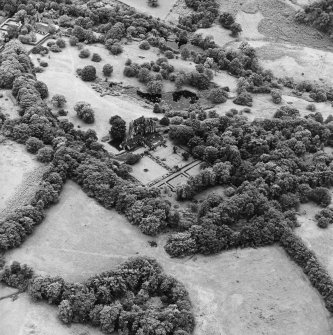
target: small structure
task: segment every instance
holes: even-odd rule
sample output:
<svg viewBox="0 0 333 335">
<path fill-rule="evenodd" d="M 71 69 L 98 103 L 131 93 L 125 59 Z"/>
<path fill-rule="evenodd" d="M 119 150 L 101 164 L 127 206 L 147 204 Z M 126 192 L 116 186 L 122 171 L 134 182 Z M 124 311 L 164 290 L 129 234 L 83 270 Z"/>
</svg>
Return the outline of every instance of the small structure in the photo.
<svg viewBox="0 0 333 335">
<path fill-rule="evenodd" d="M 49 34 L 49 29 L 50 27 L 48 23 L 41 22 L 37 22 L 36 25 L 36 32 L 42 34 L 42 35 L 46 35 Z"/>
<path fill-rule="evenodd" d="M 21 29 L 22 25 L 22 24 L 20 21 L 13 18 L 9 18 L 3 22 L 0 26 L 0 38 L 1 40 L 5 40 L 8 34 L 8 29 L 12 27 L 15 28 L 19 31 Z"/>
<path fill-rule="evenodd" d="M 157 131 L 157 123 L 155 119 L 151 118 L 146 118 L 143 116 L 139 118 L 132 121 L 129 126 L 129 131 L 128 135 L 123 143 L 121 143 L 120 147 L 130 151 L 142 146 L 148 147 L 150 149 L 158 145 L 163 142 L 163 138 Z"/>
</svg>

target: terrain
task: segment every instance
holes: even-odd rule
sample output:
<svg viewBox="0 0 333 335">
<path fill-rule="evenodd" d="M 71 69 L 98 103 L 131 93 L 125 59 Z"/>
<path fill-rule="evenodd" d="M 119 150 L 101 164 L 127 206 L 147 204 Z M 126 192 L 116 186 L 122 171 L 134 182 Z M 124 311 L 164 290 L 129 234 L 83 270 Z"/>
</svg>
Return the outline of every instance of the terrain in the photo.
<svg viewBox="0 0 333 335">
<path fill-rule="evenodd" d="M 10 247 L 6 239 L 0 239 L 1 262 L 28 264 L 36 275 L 58 277 L 69 282 L 84 282 L 93 276 L 115 268 L 131 257 L 153 257 L 167 274 L 183 284 L 188 294 L 195 323 L 194 335 L 306 334 L 327 335 L 333 332 L 331 297 L 307 267 L 312 264 L 326 278 L 333 277 L 332 241 L 333 235 L 332 224 L 325 229 L 318 228 L 316 215 L 324 208 L 333 209 L 332 201 L 322 204 L 332 189 L 332 99 L 328 98 L 332 85 L 333 43 L 330 37 L 310 26 L 300 25 L 294 19 L 296 12 L 314 1 L 300 0 L 218 0 L 219 14 L 230 12 L 243 30 L 235 37 L 215 19 L 210 28 L 199 28 L 195 31 L 233 55 L 244 42 L 255 51 L 261 69 L 273 72 L 269 84 L 276 80 L 281 100 L 277 105 L 269 92 L 253 92 L 251 105 L 233 103 L 239 95 L 241 76 L 231 72 L 232 68 L 220 69 L 206 63 L 202 73 L 213 76 L 204 90 L 185 80 L 180 89 L 198 98 L 199 104 L 191 104 L 188 98 L 182 97 L 178 106 L 172 94 L 179 90 L 176 79 L 160 71 L 150 70 L 163 83 L 158 104 L 150 99 L 155 92 L 144 79 L 124 74 L 124 68 L 145 63 L 149 70 L 166 54 L 165 43 L 145 50 L 140 46 L 147 36 L 156 38 L 160 32 L 154 31 L 120 38 L 122 53 L 114 54 L 105 41 L 82 39 L 83 48 L 102 57 L 98 62 L 80 56 L 81 46 L 71 44 L 71 35 L 66 26 L 43 40 L 37 47 L 52 49 L 48 43 L 60 39 L 66 43 L 59 52 L 33 53 L 33 47 L 24 45 L 34 68 L 44 67 L 35 73 L 35 80 L 47 84 L 48 97 L 27 103 L 22 97 L 31 91 L 30 72 L 21 66 L 18 71 L 26 71 L 27 77 L 12 87 L 1 84 L 1 107 L 0 128 L 4 124 L 0 140 L 0 233 L 16 241 Z M 34 301 L 26 290 L 0 285 L 0 335 L 95 335 L 104 333 L 87 321 L 64 324 L 58 319 L 56 306 L 43 301 Z M 183 0 L 161 1 L 158 7 L 147 6 L 147 0 L 95 1 L 96 8 L 133 7 L 136 11 L 175 28 L 180 17 L 195 13 Z M 211 231 L 205 225 L 210 220 L 228 220 L 222 215 L 228 209 L 217 211 L 215 202 L 226 203 L 235 212 L 232 199 L 243 192 L 249 194 L 239 206 L 241 211 L 253 214 L 235 219 L 226 235 L 236 240 L 215 248 L 218 230 Z M 134 149 L 114 145 L 115 127 L 109 119 L 118 115 L 124 122 L 127 135 L 141 127 L 133 122 L 141 117 L 155 122 L 157 129 L 150 133 L 150 124 L 144 124 L 147 142 L 133 145 Z M 22 239 L 6 225 L 18 209 L 29 203 L 46 215 Z M 201 57 L 186 59 L 180 54 L 185 46 L 177 47 L 173 33 L 167 42 L 174 47 L 173 57 L 161 62 L 161 70 L 171 66 L 175 74 L 196 72 Z M 294 129 L 278 130 L 277 140 L 259 121 L 280 119 L 294 125 Z M 28 138 L 15 122 L 21 117 L 43 143 L 35 150 L 28 147 Z M 282 181 L 286 165 L 296 176 L 302 167 L 306 176 L 314 172 L 324 172 L 330 176 L 305 179 Z M 232 154 L 247 141 L 240 128 L 254 126 L 248 134 L 260 134 L 248 146 L 248 153 Z M 86 122 L 76 110 L 79 101 L 90 104 L 94 117 L 93 123 Z M 291 190 L 288 186 L 307 182 L 313 188 L 331 189 L 311 198 L 311 191 Z M 209 93 L 218 87 L 227 87 L 227 97 L 223 103 L 213 103 Z M 277 227 L 268 243 L 256 230 L 252 233 L 250 225 L 263 224 L 263 235 L 271 229 L 271 219 Z M 292 165 L 285 161 L 294 155 L 276 143 L 296 139 L 301 149 L 292 143 L 289 149 L 297 153 Z M 84 80 L 79 70 L 92 65 L 97 69 L 94 80 Z M 181 139 L 191 127 L 198 130 L 194 146 Z M 301 239 L 288 248 L 283 236 L 290 234 Z M 44 148 L 52 149 L 52 157 L 44 162 L 39 152 Z M 299 82 L 311 82 L 312 91 L 297 89 Z M 51 98 L 60 93 L 66 100 L 60 107 Z M 33 124 L 40 117 L 39 122 L 53 128 L 49 133 Z M 317 87 L 325 91 L 326 99 L 314 99 L 312 93 L 318 94 Z M 223 173 L 209 177 L 217 164 L 223 164 Z M 188 43 L 186 47 L 199 53 L 209 51 Z M 111 64 L 114 70 L 110 76 L 104 74 L 104 64 Z M 257 210 L 251 202 L 251 197 L 265 204 Z M 131 334 L 156 335 L 156 324 L 150 334 L 147 330 Z M 226 151 L 211 150 L 217 143 L 225 145 Z M 30 114 L 38 104 L 47 110 Z M 203 234 L 193 228 L 198 222 L 203 225 Z M 207 250 L 200 245 L 202 235 L 207 239 Z M 310 259 L 303 264 L 300 249 Z M 165 334 L 186 335 L 180 329 Z M 272 195 L 278 183 L 281 192 L 278 196 Z M 125 188 L 115 195 L 107 187 L 116 189 Z M 171 217 L 175 211 L 179 216 L 177 224 Z M 179 235 L 185 242 L 176 249 Z M 141 98 L 137 91 L 148 94 L 148 99 Z M 109 34 L 103 26 L 98 34 Z M 286 77 L 292 78 L 294 85 L 288 85 Z M 128 162 L 132 155 L 137 155 L 133 164 Z M 266 150 L 276 153 L 273 160 Z M 283 115 L 279 118 L 275 112 L 279 109 Z M 195 185 L 202 176 L 202 186 Z M 198 246 L 188 246 L 194 239 Z M 23 222 L 29 215 L 23 216 L 18 221 Z M 244 244 L 237 238 L 243 234 Z M 129 136 L 129 145 L 136 134 Z M 49 192 L 50 185 L 59 185 Z M 300 248 L 293 254 L 293 245 Z M 163 112 L 156 112 L 157 105 Z"/>
</svg>

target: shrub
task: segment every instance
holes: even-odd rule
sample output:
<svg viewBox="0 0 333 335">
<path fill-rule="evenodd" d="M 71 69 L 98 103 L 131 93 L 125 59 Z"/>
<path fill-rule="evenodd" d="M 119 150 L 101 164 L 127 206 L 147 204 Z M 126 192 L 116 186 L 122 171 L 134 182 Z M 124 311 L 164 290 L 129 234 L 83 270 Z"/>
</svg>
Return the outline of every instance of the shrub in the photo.
<svg viewBox="0 0 333 335">
<path fill-rule="evenodd" d="M 167 50 L 164 54 L 167 59 L 173 59 L 174 58 L 174 54 L 171 50 Z"/>
<path fill-rule="evenodd" d="M 66 43 L 65 40 L 61 39 L 63 38 L 58 38 L 56 41 L 57 46 L 62 49 L 66 47 Z"/>
<path fill-rule="evenodd" d="M 123 49 L 121 45 L 117 43 L 116 43 L 112 45 L 110 49 L 110 52 L 114 55 L 118 55 L 122 53 L 123 51 Z"/>
<path fill-rule="evenodd" d="M 35 137 L 29 137 L 27 141 L 26 142 L 26 147 L 27 151 L 34 154 L 38 152 L 37 151 L 43 147 L 44 145 L 42 141 Z"/>
<path fill-rule="evenodd" d="M 158 7 L 159 5 L 158 0 L 148 0 L 148 5 L 151 7 Z"/>
<path fill-rule="evenodd" d="M 333 223 L 333 209 L 329 208 L 325 208 L 315 215 L 315 220 L 316 218 L 318 227 L 323 228 L 327 228 L 328 226 L 329 225 Z"/>
<path fill-rule="evenodd" d="M 36 73 L 40 73 L 44 72 L 44 68 L 37 66 L 36 68 L 35 66 L 34 72 Z"/>
<path fill-rule="evenodd" d="M 280 104 L 282 100 L 282 96 L 280 91 L 275 89 L 274 88 L 271 92 L 271 96 L 272 96 L 273 103 L 278 104 Z"/>
<path fill-rule="evenodd" d="M 48 63 L 44 61 L 41 61 L 40 64 L 41 67 L 48 67 Z"/>
<path fill-rule="evenodd" d="M 102 59 L 100 55 L 96 53 L 93 53 L 92 57 L 92 61 L 95 62 L 100 62 Z"/>
<path fill-rule="evenodd" d="M 48 163 L 52 161 L 54 153 L 53 149 L 50 147 L 44 147 L 40 149 L 39 148 L 37 155 L 37 160 L 43 163 Z"/>
<path fill-rule="evenodd" d="M 71 46 L 76 46 L 79 42 L 78 38 L 75 36 L 70 36 L 69 41 L 69 42 Z"/>
<path fill-rule="evenodd" d="M 84 122 L 90 124 L 94 123 L 95 119 L 94 116 L 94 112 L 90 104 L 85 102 L 79 102 L 74 106 L 74 110 L 76 111 L 78 118 L 79 118 Z"/>
<path fill-rule="evenodd" d="M 53 53 L 57 53 L 61 52 L 61 48 L 57 45 L 55 44 L 50 47 L 50 51 L 55 52 Z"/>
<path fill-rule="evenodd" d="M 181 51 L 181 58 L 185 60 L 188 60 L 186 59 L 190 58 L 191 54 L 188 48 L 184 47 Z"/>
<path fill-rule="evenodd" d="M 145 41 L 141 42 L 139 46 L 140 49 L 144 50 L 148 50 L 150 49 L 150 45 L 146 39 Z"/>
<path fill-rule="evenodd" d="M 112 75 L 113 71 L 113 66 L 109 64 L 105 64 L 103 67 L 103 72 L 104 76 L 109 77 Z"/>
<path fill-rule="evenodd" d="M 80 75 L 82 80 L 85 81 L 94 81 L 96 78 L 96 68 L 94 66 L 90 65 L 87 66 L 86 66 L 81 70 L 81 74 Z"/>
<path fill-rule="evenodd" d="M 233 102 L 236 104 L 245 106 L 252 107 L 253 101 L 252 95 L 250 93 L 246 92 L 241 92 L 236 98 Z"/>
<path fill-rule="evenodd" d="M 164 126 L 169 126 L 170 124 L 170 119 L 168 117 L 164 116 L 160 121 L 160 124 Z"/>
<path fill-rule="evenodd" d="M 79 56 L 81 58 L 89 58 L 90 56 L 90 51 L 88 49 L 84 49 L 80 51 Z"/>
<path fill-rule="evenodd" d="M 52 97 L 51 102 L 52 103 L 54 107 L 59 108 L 63 108 L 65 105 L 67 101 L 64 95 L 57 94 Z"/>
<path fill-rule="evenodd" d="M 123 73 L 125 77 L 135 77 L 137 73 L 136 69 L 132 66 L 125 66 Z"/>
<path fill-rule="evenodd" d="M 127 157 L 125 162 L 127 163 L 125 164 L 133 165 L 140 161 L 141 157 L 141 155 L 137 154 L 129 153 Z"/>
<path fill-rule="evenodd" d="M 236 23 L 233 23 L 230 27 L 231 33 L 232 31 L 232 36 L 238 36 L 241 31 L 242 33 L 242 28 L 240 24 L 235 22 Z"/>
</svg>

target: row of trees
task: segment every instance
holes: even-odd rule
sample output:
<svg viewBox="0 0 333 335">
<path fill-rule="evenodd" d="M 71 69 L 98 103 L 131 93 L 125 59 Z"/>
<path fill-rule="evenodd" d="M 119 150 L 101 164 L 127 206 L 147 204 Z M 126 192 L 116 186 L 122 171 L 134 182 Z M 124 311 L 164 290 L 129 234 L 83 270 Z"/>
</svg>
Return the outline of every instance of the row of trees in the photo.
<svg viewBox="0 0 333 335">
<path fill-rule="evenodd" d="M 66 324 L 77 323 L 88 323 L 99 328 L 106 334 L 112 334 L 116 331 L 125 334 L 145 334 L 158 335 L 162 334 L 179 335 L 187 335 L 193 332 L 194 326 L 194 320 L 191 303 L 186 290 L 182 284 L 172 277 L 165 274 L 159 264 L 151 258 L 137 257 L 124 262 L 115 269 L 101 273 L 90 278 L 85 283 L 70 283 L 59 277 L 47 277 L 34 275 L 33 270 L 25 265 L 21 265 L 16 262 L 5 268 L 0 277 L 0 281 L 23 291 L 27 290 L 32 299 L 39 301 L 46 301 L 50 304 L 58 305 L 58 318 Z M 151 299 L 159 297 L 161 304 L 151 303 Z"/>
</svg>

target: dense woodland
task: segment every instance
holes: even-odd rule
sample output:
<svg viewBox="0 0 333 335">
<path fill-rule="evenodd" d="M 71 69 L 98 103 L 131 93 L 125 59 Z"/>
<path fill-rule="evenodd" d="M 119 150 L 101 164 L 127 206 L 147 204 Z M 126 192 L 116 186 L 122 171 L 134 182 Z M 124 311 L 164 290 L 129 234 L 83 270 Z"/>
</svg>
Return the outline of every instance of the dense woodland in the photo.
<svg viewBox="0 0 333 335">
<path fill-rule="evenodd" d="M 194 326 L 194 320 L 191 310 L 191 304 L 187 293 L 183 285 L 173 278 L 164 274 L 162 268 L 152 259 L 140 257 L 127 260 L 115 269 L 93 276 L 83 283 L 69 283 L 58 277 L 45 277 L 34 274 L 32 269 L 15 261 L 0 274 L 0 280 L 8 285 L 18 288 L 22 291 L 27 290 L 32 299 L 36 301 L 45 301 L 50 304 L 58 306 L 60 320 L 66 324 L 77 323 L 88 323 L 99 328 L 106 334 L 113 334 L 117 331 L 121 334 L 164 334 L 187 335 L 193 332 Z"/>
<path fill-rule="evenodd" d="M 326 208 L 332 200 L 328 188 L 333 186 L 333 156 L 324 152 L 324 147 L 333 144 L 333 124 L 331 119 L 324 120 L 321 114 L 313 112 L 303 119 L 297 109 L 285 106 L 278 108 L 273 118 L 248 122 L 245 116 L 236 112 L 221 116 L 204 112 L 199 106 L 192 107 L 177 125 L 171 125 L 169 135 L 172 140 L 187 147 L 193 156 L 205 162 L 203 170 L 176 191 L 179 201 L 191 199 L 202 190 L 219 184 L 227 188 L 224 196 L 209 196 L 197 209 L 190 219 L 186 218 L 163 197 L 160 189 L 140 186 L 134 183 L 129 175 L 130 167 L 115 160 L 104 150 L 93 130 L 84 131 L 74 129 L 74 125 L 66 119 L 60 120 L 50 112 L 45 100 L 48 95 L 47 86 L 36 79 L 35 68 L 21 43 L 15 39 L 6 44 L 0 59 L 0 89 L 11 89 L 20 107 L 20 118 L 7 120 L 4 114 L 0 114 L 1 130 L 5 136 L 22 144 L 42 162 L 50 164 L 40 187 L 31 203 L 18 209 L 0 224 L 0 247 L 3 251 L 20 246 L 37 225 L 42 223 L 46 210 L 58 201 L 63 186 L 68 178 L 77 182 L 87 194 L 108 209 L 114 208 L 145 234 L 154 236 L 166 231 L 172 232 L 164 249 L 173 257 L 182 257 L 196 253 L 211 254 L 238 247 L 257 247 L 279 243 L 296 263 L 302 268 L 324 299 L 328 309 L 333 313 L 333 282 L 314 254 L 292 231 L 297 226 L 296 213 L 299 204 L 312 201 L 324 208 L 318 217 L 318 223 L 323 227 L 332 221 L 332 213 Z M 159 266 L 152 260 L 140 259 L 127 262 L 118 269 L 95 277 L 80 285 L 67 283 L 60 278 L 43 278 L 34 275 L 32 269 L 15 264 L 4 271 L 1 280 L 7 284 L 29 290 L 32 296 L 60 306 L 60 319 L 65 322 L 90 322 L 109 334 L 115 328 L 127 334 L 170 334 L 184 335 L 192 332 L 194 325 L 187 294 L 180 284 L 163 274 Z M 12 16 L 24 10 L 27 15 L 46 12 L 62 21 L 61 25 L 69 27 L 74 42 L 103 43 L 113 53 L 122 37 L 138 37 L 166 52 L 166 39 L 173 32 L 183 39 L 187 36 L 182 27 L 209 26 L 217 17 L 215 1 L 202 1 L 185 1 L 197 14 L 185 18 L 176 29 L 161 22 L 130 10 L 123 12 L 118 9 L 95 9 L 85 10 L 69 1 L 46 2 L 26 1 L 0 1 L 0 8 Z M 333 100 L 333 89 L 320 87 L 308 82 L 296 83 L 289 79 L 279 80 L 260 67 L 254 49 L 244 43 L 235 51 L 221 49 L 209 38 L 193 35 L 189 43 L 201 48 L 203 52 L 191 52 L 181 57 L 193 60 L 198 65 L 194 73 L 178 73 L 171 79 L 173 72 L 166 58 L 152 64 L 137 65 L 129 62 L 125 69 L 125 75 L 137 77 L 155 92 L 157 82 L 166 79 L 204 89 L 211 87 L 209 70 L 221 70 L 229 72 L 238 78 L 238 95 L 234 102 L 243 106 L 251 106 L 253 93 L 268 93 L 278 104 L 280 96 L 278 90 L 285 86 L 300 92 L 309 92 L 315 101 Z M 92 123 L 94 115 L 90 106 L 83 102 L 76 105 L 77 116 Z M 215 88 L 211 97 L 211 101 L 224 102 L 227 96 L 227 89 Z M 118 117 L 111 121 L 114 133 L 123 135 L 124 125 Z M 149 298 L 160 296 L 164 308 L 158 309 L 148 304 Z M 225 14 L 220 20 L 221 24 L 231 26 L 234 22 Z M 60 106 L 63 98 L 58 96 L 52 102 Z M 96 39 L 94 31 L 103 33 Z M 105 73 L 113 73 L 109 66 Z M 88 69 L 85 75 L 93 73 Z"/>
<path fill-rule="evenodd" d="M 321 0 L 312 3 L 306 6 L 305 6 L 304 10 L 299 11 L 296 15 L 296 20 L 301 23 L 306 24 L 312 25 L 321 31 L 330 35 L 333 33 L 333 21 L 332 17 L 333 11 L 333 0 Z"/>
</svg>

